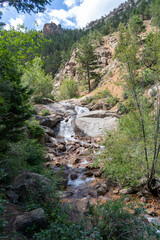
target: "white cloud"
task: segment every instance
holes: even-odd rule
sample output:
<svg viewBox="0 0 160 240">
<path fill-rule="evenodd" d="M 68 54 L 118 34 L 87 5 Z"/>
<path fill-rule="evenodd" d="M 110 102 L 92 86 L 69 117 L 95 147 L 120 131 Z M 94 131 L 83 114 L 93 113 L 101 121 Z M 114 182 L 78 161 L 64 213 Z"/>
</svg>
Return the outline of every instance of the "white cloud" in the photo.
<svg viewBox="0 0 160 240">
<path fill-rule="evenodd" d="M 69 8 L 75 5 L 76 4 L 76 0 L 64 0 L 63 4 L 64 4 Z"/>
<path fill-rule="evenodd" d="M 5 25 L 4 29 L 9 30 L 11 26 L 12 27 L 15 29 L 18 29 L 19 26 L 24 24 L 25 16 L 26 15 L 20 15 L 15 19 L 11 18 L 9 21 L 9 23 Z"/>
<path fill-rule="evenodd" d="M 109 0 L 64 0 L 63 2 L 68 8 L 68 10 L 60 9 L 52 9 L 54 10 L 49 9 L 44 13 L 39 14 L 36 20 L 36 21 L 40 24 L 42 29 L 42 25 L 47 22 L 45 21 L 51 22 L 51 21 L 57 24 L 62 24 L 64 28 L 65 27 L 73 27 L 82 28 L 92 21 L 100 18 L 105 15 L 106 15 L 115 8 L 119 6 L 120 4 L 125 2 L 125 0 L 115 0 L 117 1 Z"/>
</svg>

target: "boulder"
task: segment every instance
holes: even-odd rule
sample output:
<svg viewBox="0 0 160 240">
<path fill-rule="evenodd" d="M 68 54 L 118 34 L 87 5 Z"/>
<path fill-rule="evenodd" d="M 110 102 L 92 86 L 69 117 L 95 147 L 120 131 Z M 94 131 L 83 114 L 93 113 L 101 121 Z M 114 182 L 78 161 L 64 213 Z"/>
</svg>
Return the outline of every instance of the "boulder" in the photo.
<svg viewBox="0 0 160 240">
<path fill-rule="evenodd" d="M 125 194 L 124 195 L 128 194 L 132 194 L 133 193 L 133 189 L 131 188 L 127 188 L 129 189 L 122 189 L 118 192 L 121 194 Z"/>
<path fill-rule="evenodd" d="M 51 137 L 55 137 L 55 135 L 54 131 L 50 128 L 46 126 L 41 125 L 41 126 L 44 130 L 45 134 L 49 135 Z"/>
<path fill-rule="evenodd" d="M 16 177 L 15 178 L 11 184 L 11 190 L 15 192 L 18 196 L 18 200 L 22 200 L 24 199 L 35 191 L 35 194 L 36 192 L 38 197 L 38 194 L 42 194 L 43 187 L 51 185 L 51 181 L 47 178 L 41 175 L 27 171 L 22 171 L 22 173 L 21 173 Z"/>
<path fill-rule="evenodd" d="M 58 123 L 63 119 L 62 115 L 60 115 L 56 113 L 55 113 L 50 116 L 36 116 L 36 120 L 38 120 L 40 124 L 40 125 L 48 127 L 52 129 L 53 128 L 58 124 L 56 123 Z"/>
<path fill-rule="evenodd" d="M 75 130 L 77 134 L 81 134 L 93 137 L 96 137 L 101 135 L 105 135 L 105 131 L 108 130 L 116 129 L 117 127 L 117 117 L 113 117 L 97 118 L 90 117 L 84 116 L 86 117 L 78 117 L 75 121 Z"/>
<path fill-rule="evenodd" d="M 27 227 L 33 227 L 33 225 L 35 225 L 37 230 L 41 228 L 43 228 L 47 225 L 47 221 L 45 213 L 43 209 L 41 208 L 39 208 L 32 211 L 28 212 L 27 212 L 22 215 L 17 216 L 13 224 L 14 228 L 18 231 L 24 232 L 25 231 Z"/>
<path fill-rule="evenodd" d="M 75 202 L 74 202 L 77 209 L 80 213 L 85 214 L 88 210 L 90 206 L 90 204 L 88 198 L 83 198 L 81 199 L 75 200 Z"/>
</svg>

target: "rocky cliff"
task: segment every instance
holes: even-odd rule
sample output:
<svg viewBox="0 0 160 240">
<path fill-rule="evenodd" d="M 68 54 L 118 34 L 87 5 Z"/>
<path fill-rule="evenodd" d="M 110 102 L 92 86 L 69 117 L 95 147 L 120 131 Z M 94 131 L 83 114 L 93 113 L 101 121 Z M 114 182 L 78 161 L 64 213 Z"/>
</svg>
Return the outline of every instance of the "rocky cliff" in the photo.
<svg viewBox="0 0 160 240">
<path fill-rule="evenodd" d="M 44 35 L 53 35 L 55 33 L 63 33 L 63 31 L 61 27 L 61 25 L 56 25 L 55 23 L 51 22 L 52 23 L 48 23 L 44 24 L 43 31 Z"/>
</svg>

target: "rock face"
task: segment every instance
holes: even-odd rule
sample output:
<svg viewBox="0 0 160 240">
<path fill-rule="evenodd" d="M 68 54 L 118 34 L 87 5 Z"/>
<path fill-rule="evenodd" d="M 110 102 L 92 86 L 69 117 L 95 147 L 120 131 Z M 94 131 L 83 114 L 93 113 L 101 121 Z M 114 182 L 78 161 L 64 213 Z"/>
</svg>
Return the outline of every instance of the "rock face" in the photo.
<svg viewBox="0 0 160 240">
<path fill-rule="evenodd" d="M 53 35 L 55 33 L 63 33 L 63 31 L 60 25 L 56 25 L 55 23 L 51 22 L 52 23 L 48 23 L 44 24 L 43 31 L 44 35 Z"/>
<path fill-rule="evenodd" d="M 46 226 L 47 222 L 45 213 L 43 209 L 39 208 L 29 212 L 27 212 L 22 215 L 17 216 L 13 224 L 16 230 L 19 231 L 25 231 L 27 227 L 33 227 L 31 226 L 36 225 L 36 228 L 39 229 Z"/>
<path fill-rule="evenodd" d="M 58 123 L 64 118 L 60 115 L 56 114 L 52 114 L 52 116 L 42 117 L 44 116 L 38 116 L 37 115 L 36 120 L 38 120 L 40 124 L 41 125 L 51 128 L 51 129 L 57 125 L 57 123 Z"/>
<path fill-rule="evenodd" d="M 78 134 L 78 131 L 82 132 L 83 134 L 87 136 L 96 137 L 102 135 L 104 135 L 106 130 L 111 130 L 117 128 L 117 117 L 119 117 L 115 114 L 109 113 L 106 111 L 101 111 L 96 110 L 98 111 L 93 111 L 91 112 L 79 115 L 75 121 L 75 129 Z"/>
</svg>

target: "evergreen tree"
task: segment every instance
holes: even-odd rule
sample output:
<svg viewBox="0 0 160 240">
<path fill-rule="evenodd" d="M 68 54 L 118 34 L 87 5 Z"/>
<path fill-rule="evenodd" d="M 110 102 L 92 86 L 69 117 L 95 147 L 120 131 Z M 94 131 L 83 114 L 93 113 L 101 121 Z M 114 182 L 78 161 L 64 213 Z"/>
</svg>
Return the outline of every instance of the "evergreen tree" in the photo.
<svg viewBox="0 0 160 240">
<path fill-rule="evenodd" d="M 86 79 L 88 83 L 88 88 L 90 93 L 91 89 L 91 85 L 90 81 L 92 77 L 96 77 L 94 76 L 96 75 L 94 71 L 96 68 L 97 61 L 96 63 L 97 57 L 95 53 L 95 49 L 96 47 L 92 40 L 89 36 L 86 36 L 82 38 L 79 44 L 79 49 L 77 53 L 77 60 L 80 64 Z"/>
</svg>

